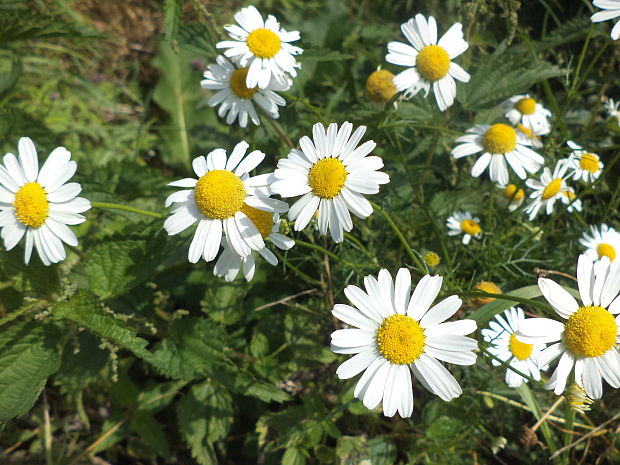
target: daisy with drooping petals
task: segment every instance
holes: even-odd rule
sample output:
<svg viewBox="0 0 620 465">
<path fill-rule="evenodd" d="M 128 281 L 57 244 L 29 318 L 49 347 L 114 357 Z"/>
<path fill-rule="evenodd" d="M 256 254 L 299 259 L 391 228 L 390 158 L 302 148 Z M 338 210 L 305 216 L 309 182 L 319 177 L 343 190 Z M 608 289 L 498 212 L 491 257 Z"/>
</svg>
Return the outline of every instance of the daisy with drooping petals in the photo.
<svg viewBox="0 0 620 465">
<path fill-rule="evenodd" d="M 584 182 L 593 182 L 599 177 L 602 172 L 604 166 L 597 154 L 588 152 L 579 145 L 570 140 L 566 143 L 572 150 L 570 158 L 570 167 L 574 170 L 573 179 L 578 180 L 580 179 Z"/>
<path fill-rule="evenodd" d="M 551 112 L 545 108 L 528 94 L 523 95 L 516 95 L 504 101 L 501 105 L 505 113 L 506 118 L 515 126 L 521 124 L 525 129 L 529 129 L 537 133 L 544 132 L 548 133 L 550 130 L 548 119 L 551 115 Z"/>
<path fill-rule="evenodd" d="M 593 5 L 604 10 L 594 13 L 591 17 L 591 22 L 599 22 L 613 19 L 620 16 L 620 0 L 594 0 Z M 617 21 L 613 28 L 610 35 L 613 40 L 617 40 L 620 36 L 620 21 Z"/>
<path fill-rule="evenodd" d="M 604 96 L 603 101 L 607 114 L 609 118 L 616 118 L 616 123 L 620 123 L 620 101 L 613 102 L 615 100 Z"/>
<path fill-rule="evenodd" d="M 533 179 L 527 179 L 526 185 L 535 190 L 530 196 L 533 200 L 528 206 L 525 211 L 529 216 L 530 220 L 534 219 L 543 206 L 547 215 L 551 215 L 556 200 L 561 200 L 563 196 L 570 188 L 566 183 L 564 177 L 568 168 L 568 160 L 559 160 L 555 167 L 553 173 L 546 166 L 541 176 L 540 181 Z"/>
<path fill-rule="evenodd" d="M 507 207 L 510 212 L 514 211 L 522 205 L 525 199 L 525 193 L 523 189 L 519 188 L 514 184 L 510 184 L 506 186 L 498 185 L 497 187 L 502 190 L 501 200 L 503 204 Z"/>
<path fill-rule="evenodd" d="M 219 49 L 228 49 L 223 53 L 226 57 L 231 58 L 242 67 L 247 67 L 246 86 L 250 90 L 257 86 L 262 89 L 266 89 L 273 78 L 284 86 L 288 81 L 287 73 L 294 77 L 296 76 L 296 68 L 300 67 L 293 56 L 303 53 L 301 48 L 289 44 L 300 39 L 299 31 L 288 32 L 280 28 L 280 25 L 274 16 L 269 15 L 266 21 L 263 21 L 262 16 L 254 6 L 249 6 L 236 13 L 234 17 L 239 25 L 224 26 L 233 40 L 219 42 L 216 46 Z"/>
<path fill-rule="evenodd" d="M 285 85 L 273 79 L 264 90 L 257 87 L 251 88 L 246 87 L 246 79 L 248 68 L 237 68 L 220 54 L 217 58 L 217 64 L 208 66 L 208 70 L 204 74 L 205 79 L 200 82 L 203 88 L 218 91 L 207 101 L 211 107 L 219 105 L 218 116 L 222 118 L 226 117 L 226 123 L 232 125 L 238 117 L 239 125 L 245 128 L 249 119 L 256 125 L 260 125 L 259 117 L 254 107 L 255 103 L 266 112 L 273 119 L 279 118 L 279 106 L 284 106 L 287 102 L 275 91 L 287 91 L 293 82 L 287 78 Z"/>
<path fill-rule="evenodd" d="M 326 132 L 322 124 L 318 123 L 313 126 L 313 140 L 306 136 L 300 139 L 300 150 L 292 149 L 287 158 L 279 160 L 274 175 L 277 180 L 270 186 L 273 192 L 284 197 L 303 196 L 289 209 L 289 218 L 295 221 L 295 231 L 303 230 L 318 209 L 318 226 L 321 234 L 327 234 L 328 227 L 334 241 L 341 242 L 344 237 L 343 231 L 350 231 L 353 225 L 349 211 L 360 218 L 365 218 L 372 214 L 373 208 L 362 194 L 378 194 L 379 185 L 389 183 L 389 176 L 378 170 L 384 166 L 381 157 L 368 155 L 376 146 L 375 142 L 370 140 L 357 147 L 367 127 L 361 126 L 351 135 L 353 125 L 346 121 L 339 129 L 336 123 L 331 123 Z"/>
<path fill-rule="evenodd" d="M 224 277 L 226 281 L 230 282 L 234 280 L 242 268 L 245 280 L 250 281 L 254 278 L 256 266 L 255 257 L 256 253 L 260 254 L 268 263 L 274 266 L 278 264 L 278 259 L 266 246 L 257 252 L 253 251 L 249 256 L 241 257 L 235 253 L 232 247 L 223 240 L 223 250 L 215 265 L 214 271 L 214 275 L 220 277 Z M 295 245 L 295 241 L 279 233 L 280 221 L 279 214 L 275 214 L 257 209 L 244 205 L 242 210 L 250 219 L 259 231 L 264 240 L 270 239 L 273 244 L 281 250 L 288 250 Z"/>
<path fill-rule="evenodd" d="M 568 321 L 562 322 L 546 318 L 531 318 L 520 322 L 516 337 L 522 342 L 531 344 L 554 343 L 541 352 L 537 358 L 538 366 L 544 366 L 561 356 L 560 360 L 546 387 L 559 395 L 563 392 L 570 374 L 574 367 L 575 382 L 584 389 L 589 397 L 596 399 L 602 397 L 602 379 L 615 388 L 620 387 L 620 355 L 617 346 L 620 341 L 620 297 L 618 293 L 620 289 L 620 260 L 610 264 L 607 256 L 595 263 L 583 253 L 579 258 L 577 268 L 577 278 L 582 307 L 570 293 L 550 279 L 539 278 L 538 285 L 543 295 L 560 317 Z"/>
<path fill-rule="evenodd" d="M 474 164 L 471 171 L 471 176 L 478 177 L 489 167 L 489 176 L 492 181 L 504 185 L 508 184 L 509 176 L 506 161 L 520 179 L 527 178 L 527 172 L 535 174 L 544 162 L 544 158 L 529 148 L 531 142 L 509 125 L 499 123 L 493 125 L 481 124 L 467 130 L 468 134 L 457 138 L 455 142 L 462 142 L 452 150 L 451 155 L 456 159 L 478 153 L 483 152 Z"/>
<path fill-rule="evenodd" d="M 541 136 L 549 134 L 551 128 L 548 124 L 542 127 L 537 130 L 533 130 L 524 126 L 519 122 L 515 127 L 518 134 L 527 139 L 530 143 L 532 148 L 539 149 L 543 147 L 543 144 L 541 140 Z"/>
<path fill-rule="evenodd" d="M 449 237 L 463 234 L 462 244 L 468 245 L 472 237 L 479 238 L 481 235 L 482 230 L 480 226 L 480 219 L 476 217 L 472 217 L 471 213 L 467 212 L 456 212 L 450 217 L 449 217 L 446 224 L 449 229 L 448 233 Z"/>
<path fill-rule="evenodd" d="M 185 188 L 170 195 L 165 202 L 166 207 L 176 203 L 171 216 L 165 221 L 164 226 L 169 235 L 178 234 L 197 222 L 199 223 L 190 246 L 188 256 L 190 262 L 195 263 L 202 257 L 208 262 L 214 259 L 219 249 L 223 233 L 234 252 L 243 257 L 248 256 L 252 250 L 261 250 L 264 246 L 264 241 L 258 229 L 243 210 L 245 205 L 269 212 L 285 212 L 289 208 L 286 203 L 269 197 L 268 185 L 272 182 L 272 174 L 250 177 L 249 172 L 256 168 L 264 159 L 265 154 L 257 150 L 245 155 L 249 145 L 243 141 L 236 145 L 229 158 L 224 149 L 217 149 L 209 153 L 206 158 L 202 156 L 193 159 L 192 167 L 199 179 L 187 178 L 172 182 L 170 186 Z"/>
<path fill-rule="evenodd" d="M 364 371 L 353 393 L 368 409 L 374 409 L 383 399 L 383 411 L 385 416 L 393 416 L 397 411 L 402 418 L 411 416 L 413 408 L 413 396 L 411 372 L 425 388 L 445 401 L 458 397 L 462 392 L 460 386 L 450 373 L 439 361 L 462 365 L 475 364 L 477 343 L 474 339 L 464 336 L 476 330 L 476 321 L 467 319 L 458 321 L 446 322 L 460 307 L 463 301 L 455 294 L 430 307 L 441 290 L 442 276 L 425 275 L 411 294 L 411 276 L 409 270 L 402 268 L 397 273 L 395 283 L 386 269 L 380 271 L 377 279 L 373 276 L 365 276 L 364 281 L 366 292 L 353 284 L 343 290 L 353 306 L 338 304 L 331 310 L 334 316 L 354 328 L 337 330 L 331 334 L 331 350 L 339 354 L 356 354 L 339 366 L 336 373 L 340 379 L 349 379 Z"/>
<path fill-rule="evenodd" d="M 590 226 L 590 235 L 586 231 L 579 240 L 579 243 L 588 249 L 584 253 L 593 261 L 608 257 L 612 263 L 616 257 L 620 252 L 620 233 L 613 228 L 603 223 L 599 228 L 593 225 Z"/>
<path fill-rule="evenodd" d="M 434 17 L 429 16 L 428 20 L 420 13 L 406 23 L 401 25 L 401 30 L 411 45 L 398 42 L 389 42 L 388 47 L 387 62 L 409 68 L 395 76 L 393 81 L 398 91 L 405 91 L 405 98 L 410 98 L 424 89 L 427 96 L 432 85 L 436 101 L 441 111 L 445 110 L 453 104 L 456 93 L 455 79 L 467 83 L 470 79 L 470 75 L 459 65 L 451 61 L 468 49 L 468 43 L 463 39 L 462 26 L 459 22 L 455 24 L 437 42 L 437 26 Z"/>
<path fill-rule="evenodd" d="M 489 352 L 504 362 L 509 362 L 509 366 L 535 379 L 540 381 L 540 368 L 534 361 L 541 351 L 545 348 L 547 344 L 525 344 L 516 339 L 515 333 L 521 321 L 525 320 L 524 311 L 519 307 L 512 307 L 501 314 L 495 316 L 495 321 L 489 322 L 489 328 L 483 329 L 481 333 L 485 341 L 493 345 L 488 348 Z M 528 379 L 507 368 L 505 379 L 507 385 L 512 388 L 517 388 Z M 501 366 L 500 362 L 492 359 L 491 363 L 495 366 Z"/>
<path fill-rule="evenodd" d="M 76 173 L 77 163 L 71 160 L 71 153 L 64 147 L 58 147 L 52 151 L 40 171 L 36 149 L 31 139 L 23 136 L 18 143 L 18 157 L 11 153 L 7 153 L 0 168 L 0 235 L 7 250 L 12 250 L 25 235 L 24 262 L 29 263 L 34 245 L 43 264 L 47 266 L 65 260 L 66 254 L 63 242 L 71 246 L 78 246 L 78 239 L 67 225 L 77 225 L 85 221 L 85 217 L 80 214 L 90 209 L 91 205 L 88 200 L 77 196 L 82 189 L 79 183 L 66 183 Z"/>
</svg>

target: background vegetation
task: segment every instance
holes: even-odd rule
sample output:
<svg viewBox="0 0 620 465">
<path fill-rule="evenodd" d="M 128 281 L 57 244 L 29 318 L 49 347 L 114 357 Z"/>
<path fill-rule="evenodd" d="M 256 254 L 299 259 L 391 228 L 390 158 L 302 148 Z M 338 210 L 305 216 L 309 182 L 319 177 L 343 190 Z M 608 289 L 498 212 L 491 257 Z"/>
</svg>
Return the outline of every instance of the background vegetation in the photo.
<svg viewBox="0 0 620 465">
<path fill-rule="evenodd" d="M 504 368 L 493 368 L 482 353 L 474 367 L 450 367 L 465 391 L 461 397 L 447 404 L 415 384 L 413 418 L 403 420 L 368 411 L 352 396 L 356 380 L 338 381 L 334 369 L 345 359 L 329 351 L 329 335 L 338 325 L 329 313 L 334 303 L 346 303 L 342 289 L 385 267 L 392 272 L 409 265 L 418 279 L 428 271 L 418 269 L 380 212 L 360 222 L 340 246 L 311 229 L 295 235 L 285 222 L 284 231 L 301 241 L 278 267 L 260 266 L 253 281 L 227 283 L 212 276 L 212 264 L 187 262 L 190 232 L 169 238 L 162 229 L 167 182 L 189 175 L 189 160 L 220 146 L 229 150 L 242 138 L 267 154 L 265 172 L 289 151 L 275 128 L 295 143 L 315 124 L 347 121 L 368 126 L 367 138 L 374 139 L 392 180 L 373 200 L 389 213 L 419 257 L 430 250 L 440 254 L 445 294 L 467 292 L 481 279 L 495 282 L 506 292 L 533 299 L 536 268 L 573 274 L 580 247 L 577 241 L 589 224 L 619 225 L 618 124 L 603 113 L 602 96 L 617 97 L 618 44 L 609 39 L 609 23 L 590 24 L 591 2 L 550 0 L 360 0 L 256 0 L 258 10 L 276 15 L 285 29 L 301 31 L 302 67 L 276 123 L 243 129 L 219 121 L 199 83 L 206 65 L 215 61 L 217 43 L 243 1 L 196 1 L 6 0 L 0 3 L 0 150 L 14 152 L 20 136 L 33 138 L 41 159 L 57 146 L 66 146 L 80 166 L 76 177 L 87 199 L 97 202 L 115 202 L 154 212 L 155 218 L 116 210 L 93 209 L 76 231 L 81 243 L 60 266 L 44 267 L 36 257 L 26 268 L 21 249 L 0 253 L 0 464 L 215 464 L 483 463 L 518 464 L 547 463 L 554 450 L 571 445 L 555 459 L 558 463 L 618 463 L 620 456 L 617 430 L 620 394 L 609 388 L 569 432 L 565 427 L 563 405 L 533 431 L 533 425 L 558 398 L 538 385 L 512 390 L 504 386 Z M 471 160 L 448 157 L 455 138 L 474 124 L 501 121 L 500 101 L 523 91 L 535 94 L 554 114 L 553 129 L 542 150 L 549 166 L 566 155 L 565 140 L 572 139 L 600 154 L 607 169 L 593 186 L 574 185 L 585 206 L 580 215 L 556 207 L 554 214 L 528 221 L 521 211 L 510 213 L 498 202 L 498 189 L 490 181 L 470 177 Z M 461 21 L 470 46 L 459 62 L 473 77 L 468 85 L 459 85 L 456 105 L 443 113 L 423 95 L 397 105 L 375 105 L 364 96 L 365 78 L 378 66 L 398 71 L 384 60 L 388 41 L 402 40 L 399 25 L 418 12 L 436 16 L 441 34 L 454 22 Z M 456 210 L 468 210 L 481 218 L 484 237 L 466 247 L 446 234 L 445 219 Z M 499 300 L 478 310 L 468 298 L 460 314 L 478 319 L 479 327 L 512 303 Z"/>
</svg>

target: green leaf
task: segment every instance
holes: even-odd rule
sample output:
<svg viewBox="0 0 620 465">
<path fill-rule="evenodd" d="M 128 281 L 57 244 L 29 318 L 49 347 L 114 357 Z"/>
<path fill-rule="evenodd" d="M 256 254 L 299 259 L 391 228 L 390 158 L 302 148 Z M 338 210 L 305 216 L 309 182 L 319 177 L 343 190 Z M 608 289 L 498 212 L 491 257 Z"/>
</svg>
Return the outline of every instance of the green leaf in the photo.
<svg viewBox="0 0 620 465">
<path fill-rule="evenodd" d="M 23 72 L 23 67 L 21 57 L 14 55 L 9 61 L 8 59 L 0 61 L 0 100 L 4 98 L 12 89 Z"/>
<path fill-rule="evenodd" d="M 201 303 L 204 312 L 208 314 L 210 318 L 219 323 L 226 325 L 234 324 L 242 317 L 244 309 L 243 302 L 249 287 L 245 281 L 241 280 L 229 283 L 219 278 L 213 277 L 210 281 L 204 299 Z"/>
<path fill-rule="evenodd" d="M 89 31 L 76 26 L 75 22 L 70 22 L 58 15 L 46 14 L 40 12 L 32 6 L 28 6 L 25 8 L 17 8 L 7 11 L 3 11 L 0 15 L 0 43 L 4 44 L 11 42 L 34 39 L 46 39 L 67 38 L 73 40 L 102 38 L 93 31 Z"/>
<path fill-rule="evenodd" d="M 119 295 L 148 280 L 153 273 L 156 267 L 165 257 L 165 246 L 168 240 L 164 231 L 159 229 L 160 221 L 156 220 L 152 225 L 157 226 L 157 231 L 147 234 L 125 235 L 126 239 L 117 239 L 101 242 L 91 247 L 85 260 L 78 265 L 77 271 L 85 276 L 90 290 L 99 297 L 106 299 Z"/>
<path fill-rule="evenodd" d="M 168 335 L 157 348 L 154 355 L 157 366 L 166 374 L 176 379 L 200 379 L 211 375 L 224 362 L 223 348 L 226 335 L 222 328 L 204 318 L 183 318 L 172 322 Z"/>
<path fill-rule="evenodd" d="M 297 447 L 291 447 L 286 449 L 282 459 L 282 465 L 306 465 L 307 450 Z"/>
<path fill-rule="evenodd" d="M 374 438 L 368 441 L 367 446 L 369 453 L 369 458 L 372 465 L 390 465 L 394 463 L 396 458 L 396 447 L 391 443 L 382 438 Z"/>
<path fill-rule="evenodd" d="M 171 43 L 175 41 L 178 31 L 181 12 L 182 0 L 164 0 L 164 19 L 165 39 Z"/>
<path fill-rule="evenodd" d="M 169 114 L 169 120 L 167 125 L 161 129 L 161 135 L 166 144 L 161 156 L 165 162 L 176 167 L 189 169 L 195 144 L 190 138 L 191 123 L 206 120 L 203 114 L 212 111 L 208 110 L 199 111 L 198 106 L 201 99 L 200 82 L 199 73 L 193 74 L 190 65 L 191 55 L 185 50 L 181 49 L 177 55 L 167 42 L 160 42 L 160 53 L 152 63 L 161 71 L 161 76 L 154 90 L 153 99 L 157 104 Z"/>
<path fill-rule="evenodd" d="M 164 430 L 162 426 L 149 411 L 139 411 L 131 417 L 130 428 L 142 438 L 146 446 L 154 452 L 162 456 L 166 459 L 170 457 L 170 447 Z"/>
<path fill-rule="evenodd" d="M 179 429 L 183 438 L 189 447 L 194 458 L 202 465 L 217 463 L 212 443 L 226 437 L 233 421 L 232 412 L 232 398 L 229 393 L 220 386 L 215 386 L 210 383 L 199 385 L 194 385 L 188 394 L 178 403 L 177 410 Z"/>
<path fill-rule="evenodd" d="M 69 301 L 56 304 L 52 312 L 54 316 L 70 320 L 87 329 L 91 332 L 120 346 L 131 351 L 135 355 L 152 363 L 154 357 L 146 348 L 148 341 L 137 336 L 137 332 L 124 321 L 95 301 L 92 297 L 85 293 L 79 292 Z"/>
<path fill-rule="evenodd" d="M 59 336 L 57 330 L 49 324 L 32 322 L 19 322 L 0 332 L 0 421 L 6 421 L 22 414 L 30 410 L 34 404 L 49 377 L 57 371 L 60 366 Z"/>
</svg>

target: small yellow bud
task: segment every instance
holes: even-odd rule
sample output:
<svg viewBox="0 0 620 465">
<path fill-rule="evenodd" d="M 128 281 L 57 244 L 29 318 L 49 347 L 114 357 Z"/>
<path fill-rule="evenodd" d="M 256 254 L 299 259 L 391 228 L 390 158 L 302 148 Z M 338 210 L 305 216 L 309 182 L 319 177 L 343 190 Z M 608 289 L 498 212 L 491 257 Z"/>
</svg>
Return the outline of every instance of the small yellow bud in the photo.
<svg viewBox="0 0 620 465">
<path fill-rule="evenodd" d="M 379 103 L 387 103 L 396 93 L 396 88 L 392 80 L 394 76 L 392 73 L 386 70 L 378 70 L 370 74 L 366 82 L 365 89 L 369 99 L 374 102 Z"/>
</svg>

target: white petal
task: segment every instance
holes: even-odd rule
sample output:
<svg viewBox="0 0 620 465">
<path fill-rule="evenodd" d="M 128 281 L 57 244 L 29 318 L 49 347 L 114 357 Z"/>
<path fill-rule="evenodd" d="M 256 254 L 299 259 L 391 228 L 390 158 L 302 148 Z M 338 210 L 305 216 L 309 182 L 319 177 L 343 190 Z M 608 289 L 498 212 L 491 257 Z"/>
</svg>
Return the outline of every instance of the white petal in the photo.
<svg viewBox="0 0 620 465">
<path fill-rule="evenodd" d="M 418 283 L 411 297 L 407 310 L 407 315 L 418 321 L 422 318 L 430 306 L 437 296 L 441 288 L 442 282 L 442 277 L 438 275 L 433 276 L 425 275 Z"/>
<path fill-rule="evenodd" d="M 355 355 L 340 365 L 336 371 L 336 373 L 339 379 L 348 379 L 355 376 L 367 368 L 377 357 L 373 348 L 369 347 Z"/>
<path fill-rule="evenodd" d="M 424 353 L 413 363 L 425 381 L 431 388 L 433 393 L 437 395 L 443 400 L 448 401 L 458 396 L 463 392 L 454 378 L 443 365 L 431 356 Z"/>
<path fill-rule="evenodd" d="M 38 161 L 36 149 L 31 139 L 27 137 L 21 137 L 18 143 L 19 158 L 26 178 L 28 182 L 35 182 L 38 174 Z"/>
<path fill-rule="evenodd" d="M 567 319 L 579 308 L 578 303 L 566 290 L 552 280 L 544 278 L 539 278 L 538 283 L 540 289 L 543 295 L 560 316 Z"/>
<path fill-rule="evenodd" d="M 428 328 L 435 325 L 443 322 L 456 313 L 462 304 L 462 300 L 458 296 L 454 295 L 448 297 L 429 309 L 427 313 L 422 318 L 420 321 L 420 325 L 424 328 Z"/>
</svg>

